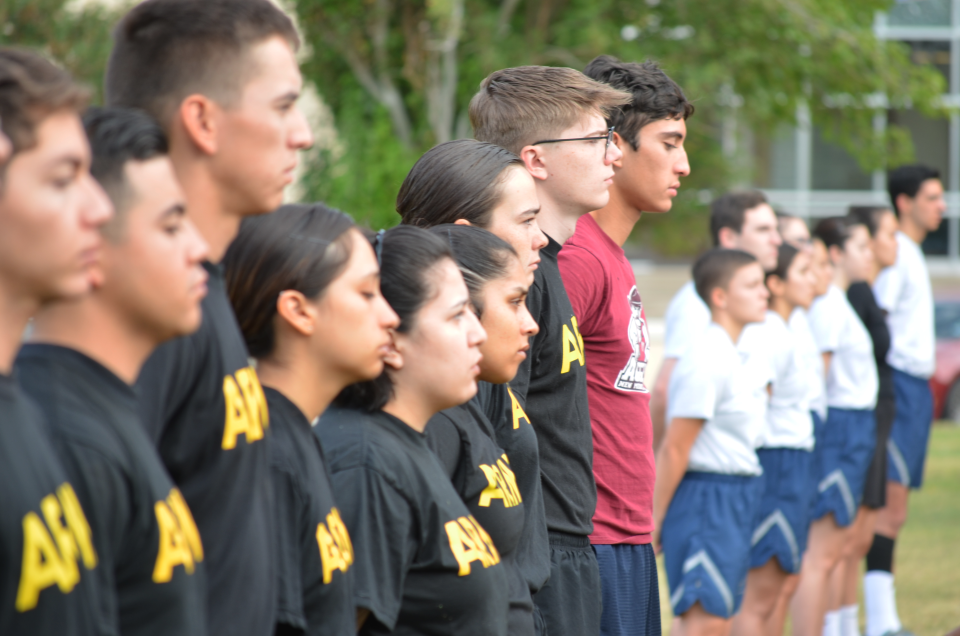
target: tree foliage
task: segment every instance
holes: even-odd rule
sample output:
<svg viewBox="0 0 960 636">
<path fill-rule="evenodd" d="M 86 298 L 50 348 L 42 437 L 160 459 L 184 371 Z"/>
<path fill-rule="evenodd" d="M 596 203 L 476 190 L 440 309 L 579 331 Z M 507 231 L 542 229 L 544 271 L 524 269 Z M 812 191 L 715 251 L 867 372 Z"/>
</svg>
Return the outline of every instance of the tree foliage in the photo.
<svg viewBox="0 0 960 636">
<path fill-rule="evenodd" d="M 689 237 L 705 235 L 705 206 L 713 193 L 751 180 L 747 150 L 736 148 L 736 129 L 762 139 L 783 123 L 794 123 L 799 107 L 806 107 L 816 125 L 870 170 L 911 160 L 914 153 L 905 130 L 892 125 L 878 135 L 872 123 L 876 109 L 910 106 L 935 117 L 944 114 L 938 100 L 945 89 L 942 76 L 932 68 L 912 64 L 904 44 L 877 40 L 872 31 L 874 12 L 890 9 L 888 0 L 519 0 L 277 0 L 296 15 L 305 38 L 304 72 L 333 113 L 337 139 L 313 155 L 305 182 L 306 197 L 326 200 L 377 227 L 395 224 L 394 202 L 397 190 L 416 158 L 437 142 L 471 135 L 466 108 L 481 79 L 498 68 L 528 64 L 561 65 L 582 69 L 595 55 L 606 53 L 628 60 L 655 59 L 684 89 L 698 110 L 689 123 L 688 151 L 693 168 L 671 213 L 639 223 L 637 238 L 664 253 L 680 253 L 698 248 Z M 86 81 L 99 88 L 110 41 L 108 34 L 115 17 L 104 9 L 67 10 L 66 0 L 0 0 L 0 25 L 3 41 L 43 47 Z"/>
</svg>

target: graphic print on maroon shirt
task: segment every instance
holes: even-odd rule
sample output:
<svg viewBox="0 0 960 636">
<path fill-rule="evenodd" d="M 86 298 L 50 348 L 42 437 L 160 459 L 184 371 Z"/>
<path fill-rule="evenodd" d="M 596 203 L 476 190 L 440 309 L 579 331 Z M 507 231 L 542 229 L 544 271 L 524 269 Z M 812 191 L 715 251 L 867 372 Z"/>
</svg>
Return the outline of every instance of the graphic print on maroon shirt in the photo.
<svg viewBox="0 0 960 636">
<path fill-rule="evenodd" d="M 645 372 L 649 355 L 649 338 L 645 316 L 640 295 L 634 284 L 627 296 L 631 312 L 627 336 L 633 350 L 627 363 L 616 378 L 615 388 L 621 390 L 649 393 L 645 383 Z"/>
<path fill-rule="evenodd" d="M 592 544 L 649 544 L 652 528 L 652 502 L 655 471 L 649 403 L 650 395 L 645 376 L 650 352 L 648 327 L 632 268 L 621 247 L 608 237 L 589 214 L 578 221 L 575 233 L 565 244 L 558 258 L 560 271 L 572 306 L 577 317 L 586 361 L 588 395 L 594 451 L 593 467 L 599 499 L 593 519 L 594 531 L 590 536 Z"/>
</svg>

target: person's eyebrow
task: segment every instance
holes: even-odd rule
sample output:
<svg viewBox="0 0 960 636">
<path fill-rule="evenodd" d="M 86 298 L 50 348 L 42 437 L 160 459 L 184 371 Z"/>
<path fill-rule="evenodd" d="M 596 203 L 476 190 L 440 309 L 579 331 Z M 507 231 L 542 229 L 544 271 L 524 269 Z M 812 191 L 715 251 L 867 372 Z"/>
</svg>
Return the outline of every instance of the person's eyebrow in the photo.
<svg viewBox="0 0 960 636">
<path fill-rule="evenodd" d="M 678 131 L 666 131 L 659 134 L 661 138 L 670 138 L 678 140 L 684 140 L 684 135 Z"/>
<path fill-rule="evenodd" d="M 530 289 L 521 285 L 518 285 L 513 289 L 513 293 L 521 294 L 527 294 L 529 290 Z"/>
<path fill-rule="evenodd" d="M 533 216 L 537 216 L 542 208 L 538 207 L 537 208 L 533 208 L 523 211 L 520 215 L 520 217 Z"/>
<path fill-rule="evenodd" d="M 183 217 L 186 213 L 186 209 L 184 203 L 179 202 L 172 205 L 164 211 L 161 216 L 161 220 L 165 220 L 167 218 L 171 216 L 176 216 Z"/>
<path fill-rule="evenodd" d="M 295 102 L 299 99 L 300 95 L 300 91 L 296 90 L 291 90 L 274 99 L 274 102 L 279 105 L 284 105 L 289 104 Z"/>
<path fill-rule="evenodd" d="M 457 313 L 470 303 L 470 299 L 468 297 L 452 305 L 451 310 L 453 313 Z"/>
</svg>

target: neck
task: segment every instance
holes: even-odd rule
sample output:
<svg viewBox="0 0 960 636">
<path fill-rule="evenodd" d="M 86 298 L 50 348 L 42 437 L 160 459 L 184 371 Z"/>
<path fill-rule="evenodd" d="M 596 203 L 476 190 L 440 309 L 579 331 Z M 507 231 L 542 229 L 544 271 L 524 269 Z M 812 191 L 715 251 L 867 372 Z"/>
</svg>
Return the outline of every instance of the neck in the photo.
<svg viewBox="0 0 960 636">
<path fill-rule="evenodd" d="M 880 271 L 883 269 L 878 263 L 874 263 L 868 276 L 866 282 L 872 287 L 874 283 L 879 275 Z"/>
<path fill-rule="evenodd" d="M 631 205 L 624 199 L 616 186 L 616 179 L 610 189 L 610 201 L 605 207 L 590 213 L 602 230 L 616 243 L 622 247 L 626 243 L 636 224 L 640 219 L 643 212 Z"/>
<path fill-rule="evenodd" d="M 60 301 L 44 307 L 35 318 L 30 342 L 59 345 L 80 352 L 104 366 L 127 384 L 132 385 L 136 380 L 143 363 L 160 342 L 158 338 L 137 327 L 127 318 L 101 301 L 95 292 L 77 301 Z"/>
<path fill-rule="evenodd" d="M 430 418 L 441 409 L 432 408 L 411 391 L 400 385 L 395 383 L 393 396 L 383 408 L 384 411 L 399 419 L 418 432 L 423 433 Z"/>
<path fill-rule="evenodd" d="M 340 391 L 351 382 L 347 381 L 336 382 L 338 374 L 316 362 L 316 355 L 312 355 L 304 345 L 289 348 L 272 356 L 268 359 L 259 359 L 257 365 L 257 374 L 261 383 L 278 391 L 298 407 L 308 421 L 312 421 L 324 412 Z"/>
<path fill-rule="evenodd" d="M 848 290 L 852 281 L 848 278 L 845 272 L 839 267 L 835 267 L 834 270 L 833 284 L 845 292 Z"/>
<path fill-rule="evenodd" d="M 39 309 L 40 303 L 34 298 L 27 298 L 11 292 L 4 284 L 0 281 L 0 375 L 11 375 L 16 354 L 20 347 L 23 335 L 31 317 Z"/>
<path fill-rule="evenodd" d="M 242 216 L 237 210 L 231 210 L 226 202 L 224 190 L 214 177 L 204 156 L 185 143 L 178 144 L 171 142 L 170 155 L 176 175 L 185 195 L 187 203 L 187 215 L 209 245 L 209 262 L 219 263 L 238 232 Z"/>
<path fill-rule="evenodd" d="M 927 230 L 916 223 L 911 217 L 907 216 L 901 215 L 900 222 L 900 231 L 907 236 L 917 244 L 921 244 L 928 234 Z"/>
<path fill-rule="evenodd" d="M 770 308 L 773 312 L 780 316 L 785 322 L 789 322 L 789 318 L 797 306 L 790 304 L 785 298 L 779 297 L 771 297 Z"/>
<path fill-rule="evenodd" d="M 735 320 L 730 314 L 722 310 L 712 310 L 712 320 L 724 329 L 731 339 L 734 344 L 738 342 L 746 323 Z"/>
<path fill-rule="evenodd" d="M 578 208 L 574 209 L 564 205 L 552 197 L 550 192 L 537 181 L 537 190 L 541 205 L 541 209 L 537 217 L 537 222 L 545 234 L 562 245 L 575 233 L 577 222 L 581 216 L 590 211 Z"/>
</svg>

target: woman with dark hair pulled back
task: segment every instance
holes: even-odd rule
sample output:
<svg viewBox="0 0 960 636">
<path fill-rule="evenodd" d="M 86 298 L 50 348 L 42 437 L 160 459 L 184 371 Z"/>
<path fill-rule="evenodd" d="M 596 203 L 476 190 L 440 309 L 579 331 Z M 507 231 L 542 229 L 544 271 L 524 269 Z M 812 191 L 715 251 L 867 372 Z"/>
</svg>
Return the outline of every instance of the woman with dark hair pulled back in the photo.
<svg viewBox="0 0 960 636">
<path fill-rule="evenodd" d="M 341 513 L 356 549 L 352 566 L 355 604 L 366 614 L 360 634 L 419 634 L 441 636 L 504 636 L 507 632 L 507 574 L 494 540 L 461 499 L 436 455 L 430 450 L 424 430 L 435 413 L 465 403 L 475 396 L 486 334 L 471 309 L 471 296 L 446 241 L 423 229 L 401 225 L 374 237 L 374 251 L 381 258 L 381 293 L 400 319 L 393 330 L 383 372 L 374 380 L 345 387 L 314 428 L 328 461 Z"/>
<path fill-rule="evenodd" d="M 511 246 L 528 273 L 536 272 L 540 259 L 539 251 L 548 243 L 536 222 L 540 204 L 533 179 L 517 156 L 497 145 L 473 140 L 457 140 L 438 145 L 423 155 L 406 177 L 397 199 L 397 210 L 403 218 L 403 223 L 423 227 L 448 226 L 443 224 L 470 225 L 488 230 Z M 505 381 L 479 383 L 478 400 L 494 429 L 496 443 L 509 457 L 524 502 L 526 521 L 516 553 L 516 560 L 532 596 L 544 586 L 550 574 L 550 553 L 541 482 L 539 445 L 535 431 L 521 403 Z"/>
<path fill-rule="evenodd" d="M 379 292 L 379 268 L 372 248 L 348 216 L 319 204 L 283 206 L 276 213 L 246 219 L 224 259 L 228 292 L 251 357 L 255 357 L 269 412 L 271 469 L 275 506 L 278 597 L 275 634 L 355 635 L 358 617 L 352 587 L 352 568 L 356 545 L 346 528 L 323 454 L 309 426 L 343 388 L 352 383 L 377 377 L 382 371 L 391 333 L 399 321 Z"/>
</svg>

